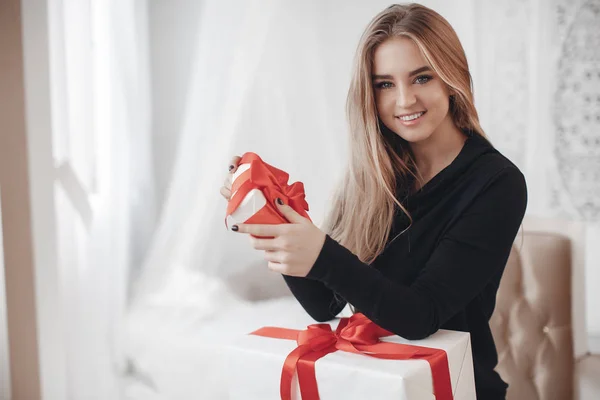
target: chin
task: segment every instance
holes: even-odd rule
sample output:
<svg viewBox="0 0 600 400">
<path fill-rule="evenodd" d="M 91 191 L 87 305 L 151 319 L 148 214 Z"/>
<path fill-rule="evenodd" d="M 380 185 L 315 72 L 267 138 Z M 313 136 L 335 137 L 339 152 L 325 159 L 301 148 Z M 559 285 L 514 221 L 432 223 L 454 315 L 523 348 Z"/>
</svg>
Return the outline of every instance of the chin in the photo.
<svg viewBox="0 0 600 400">
<path fill-rule="evenodd" d="M 424 141 L 430 138 L 432 134 L 432 130 L 431 130 L 426 127 L 420 127 L 416 129 L 405 128 L 401 129 L 396 128 L 392 130 L 392 131 L 406 141 L 410 143 L 415 143 Z"/>
</svg>

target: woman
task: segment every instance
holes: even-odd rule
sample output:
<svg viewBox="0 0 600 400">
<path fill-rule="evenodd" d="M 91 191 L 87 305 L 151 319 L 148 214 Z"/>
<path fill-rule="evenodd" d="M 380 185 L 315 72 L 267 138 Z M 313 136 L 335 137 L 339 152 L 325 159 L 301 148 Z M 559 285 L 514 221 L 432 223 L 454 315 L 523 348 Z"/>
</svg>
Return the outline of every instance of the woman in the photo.
<svg viewBox="0 0 600 400">
<path fill-rule="evenodd" d="M 422 5 L 391 5 L 372 20 L 361 38 L 347 101 L 351 138 L 350 164 L 325 225 L 324 232 L 286 205 L 277 205 L 291 223 L 280 225 L 238 225 L 237 232 L 274 238 L 258 239 L 249 235 L 255 249 L 264 250 L 270 269 L 282 273 L 294 296 L 316 321 L 326 321 L 333 318 L 349 303 L 383 328 L 408 339 L 422 339 L 442 329 L 471 332 L 477 395 L 481 400 L 505 399 L 507 385 L 494 370 L 497 363 L 497 353 L 489 325 L 500 280 L 527 205 L 527 191 L 524 177 L 517 167 L 495 149 L 485 137 L 474 106 L 470 75 L 464 51 L 455 32 L 443 17 Z M 226 183 L 221 192 L 227 200 L 231 194 Z M 235 157 L 229 170 L 234 173 L 240 157 Z"/>
</svg>

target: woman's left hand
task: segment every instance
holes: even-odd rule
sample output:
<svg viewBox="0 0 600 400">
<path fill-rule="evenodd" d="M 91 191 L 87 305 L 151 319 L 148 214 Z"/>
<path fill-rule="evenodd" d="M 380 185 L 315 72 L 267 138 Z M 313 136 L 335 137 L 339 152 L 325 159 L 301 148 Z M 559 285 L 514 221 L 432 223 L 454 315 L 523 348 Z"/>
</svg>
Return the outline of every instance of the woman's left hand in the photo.
<svg viewBox="0 0 600 400">
<path fill-rule="evenodd" d="M 281 205 L 276 202 L 278 208 L 290 223 L 286 224 L 265 225 L 257 224 L 237 224 L 239 233 L 248 233 L 253 246 L 256 250 L 264 250 L 269 269 L 289 276 L 306 277 L 316 261 L 325 241 L 326 234 L 317 227 L 308 219 L 300 215 L 291 207 L 287 205 Z M 258 236 L 272 238 L 256 238 L 251 235 Z"/>
</svg>

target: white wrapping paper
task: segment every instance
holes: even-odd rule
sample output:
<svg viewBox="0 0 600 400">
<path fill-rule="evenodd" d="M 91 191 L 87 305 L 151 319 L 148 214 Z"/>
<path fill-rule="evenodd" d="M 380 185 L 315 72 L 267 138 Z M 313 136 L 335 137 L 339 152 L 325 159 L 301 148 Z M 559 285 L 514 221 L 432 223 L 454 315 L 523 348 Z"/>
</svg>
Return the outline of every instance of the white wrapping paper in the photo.
<svg viewBox="0 0 600 400">
<path fill-rule="evenodd" d="M 315 367 L 319 393 L 322 400 L 350 400 L 355 399 L 384 400 L 427 400 L 434 399 L 431 368 L 426 360 L 388 360 L 376 359 L 368 356 L 338 351 L 327 355 L 316 362 Z M 230 399 L 261 400 L 280 399 L 280 379 L 285 357 L 298 346 L 294 340 L 279 339 L 250 335 L 245 335 L 226 346 L 227 369 L 230 380 L 227 390 Z M 383 341 L 444 349 L 447 353 L 451 380 L 455 400 L 476 400 L 470 337 L 470 333 L 441 330 L 428 338 L 416 341 L 409 341 L 397 336 L 382 338 Z M 313 322 L 307 316 L 307 320 L 294 326 L 279 326 L 283 328 L 304 329 Z M 294 400 L 301 398 L 296 378 L 294 378 L 292 394 Z M 330 322 L 333 330 L 337 325 L 338 319 Z"/>
<path fill-rule="evenodd" d="M 243 223 L 266 205 L 266 199 L 261 190 L 257 189 L 254 189 L 249 192 L 236 210 L 232 214 L 227 217 L 227 226 L 230 231 L 233 225 L 239 223 Z M 250 165 L 249 163 L 239 165 L 237 170 L 231 177 L 231 183 L 233 183 L 241 174 L 249 169 Z M 238 192 L 233 192 L 231 196 L 232 199 Z"/>
</svg>

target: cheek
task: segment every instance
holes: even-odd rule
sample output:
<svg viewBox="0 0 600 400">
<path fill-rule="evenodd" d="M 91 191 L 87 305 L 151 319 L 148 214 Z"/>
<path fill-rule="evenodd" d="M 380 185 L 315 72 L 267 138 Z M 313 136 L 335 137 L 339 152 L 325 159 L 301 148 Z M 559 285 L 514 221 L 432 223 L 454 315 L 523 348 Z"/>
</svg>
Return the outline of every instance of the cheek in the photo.
<svg viewBox="0 0 600 400">
<path fill-rule="evenodd" d="M 425 105 L 429 107 L 438 109 L 442 112 L 447 111 L 449 107 L 449 94 L 447 94 L 443 88 L 437 87 L 430 87 L 426 92 L 422 93 L 422 98 Z"/>
<path fill-rule="evenodd" d="M 386 93 L 376 95 L 375 99 L 377 110 L 379 114 L 382 119 L 390 117 L 394 112 L 395 103 L 393 97 Z"/>
</svg>

